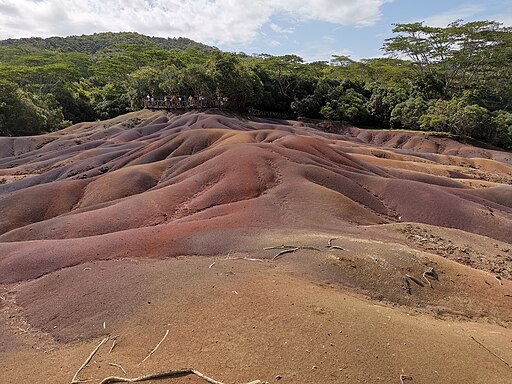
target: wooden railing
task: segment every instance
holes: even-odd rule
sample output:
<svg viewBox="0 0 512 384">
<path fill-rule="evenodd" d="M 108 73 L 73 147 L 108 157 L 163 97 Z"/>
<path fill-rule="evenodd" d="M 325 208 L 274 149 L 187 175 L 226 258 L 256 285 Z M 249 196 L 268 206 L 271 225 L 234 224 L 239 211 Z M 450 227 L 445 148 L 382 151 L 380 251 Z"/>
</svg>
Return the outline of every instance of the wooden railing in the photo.
<svg viewBox="0 0 512 384">
<path fill-rule="evenodd" d="M 151 109 L 165 109 L 169 110 L 180 109 L 194 109 L 217 108 L 224 108 L 228 106 L 228 102 L 226 98 L 221 99 L 217 99 L 211 100 L 207 98 L 203 98 L 181 99 L 183 100 L 175 99 L 152 99 L 154 98 L 148 99 L 147 98 L 142 100 L 142 104 L 144 108 Z"/>
<path fill-rule="evenodd" d="M 167 98 L 168 99 L 143 99 L 142 102 L 143 108 L 161 110 L 177 110 L 196 109 L 219 108 L 230 108 L 228 98 L 218 98 L 211 100 L 206 97 L 202 98 L 195 98 L 183 100 Z M 266 111 L 250 108 L 246 111 L 251 115 L 258 117 L 281 119 L 292 119 L 296 118 L 293 114 L 271 111 Z"/>
</svg>

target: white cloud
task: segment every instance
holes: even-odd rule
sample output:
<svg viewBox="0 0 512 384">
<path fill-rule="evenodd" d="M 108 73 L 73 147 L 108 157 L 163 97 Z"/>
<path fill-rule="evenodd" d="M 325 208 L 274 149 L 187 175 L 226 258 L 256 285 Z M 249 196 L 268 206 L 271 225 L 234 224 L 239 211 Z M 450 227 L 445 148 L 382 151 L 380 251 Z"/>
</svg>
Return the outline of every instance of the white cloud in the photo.
<svg viewBox="0 0 512 384">
<path fill-rule="evenodd" d="M 294 29 L 292 28 L 284 28 L 274 23 L 270 23 L 269 26 L 274 32 L 285 34 L 290 34 L 294 32 Z"/>
<path fill-rule="evenodd" d="M 0 39 L 38 36 L 42 37 L 86 34 L 108 31 L 134 31 L 153 36 L 174 37 L 183 36 L 211 44 L 248 43 L 256 38 L 262 26 L 271 22 L 271 18 L 276 15 L 283 15 L 299 21 L 310 20 L 325 21 L 343 25 L 352 25 L 367 26 L 379 21 L 381 5 L 391 0 L 107 0 L 0 0 Z M 277 31 L 285 32 L 289 31 L 274 24 Z"/>
<path fill-rule="evenodd" d="M 472 20 L 478 15 L 485 11 L 487 9 L 482 5 L 476 5 L 469 5 L 463 6 L 429 17 L 424 20 L 425 25 L 437 27 L 446 27 L 450 23 L 460 19 L 467 21 Z"/>
</svg>

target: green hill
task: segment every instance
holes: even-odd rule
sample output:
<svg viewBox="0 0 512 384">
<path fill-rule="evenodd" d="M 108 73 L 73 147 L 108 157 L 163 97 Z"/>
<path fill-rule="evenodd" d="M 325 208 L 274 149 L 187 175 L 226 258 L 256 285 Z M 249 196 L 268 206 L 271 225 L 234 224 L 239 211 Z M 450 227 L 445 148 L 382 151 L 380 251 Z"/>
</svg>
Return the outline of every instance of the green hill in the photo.
<svg viewBox="0 0 512 384">
<path fill-rule="evenodd" d="M 196 49 L 205 52 L 210 52 L 216 48 L 183 37 L 175 38 L 168 38 L 152 37 L 132 32 L 122 32 L 118 33 L 106 32 L 89 35 L 62 37 L 41 38 L 37 37 L 17 39 L 9 39 L 0 41 L 0 48 L 8 47 L 30 52 L 44 51 L 46 50 L 60 52 L 77 52 L 95 55 L 107 51 L 111 51 L 116 46 L 129 44 L 144 45 L 152 45 L 161 49 L 169 50 L 178 49 L 184 50 L 190 48 Z"/>
</svg>

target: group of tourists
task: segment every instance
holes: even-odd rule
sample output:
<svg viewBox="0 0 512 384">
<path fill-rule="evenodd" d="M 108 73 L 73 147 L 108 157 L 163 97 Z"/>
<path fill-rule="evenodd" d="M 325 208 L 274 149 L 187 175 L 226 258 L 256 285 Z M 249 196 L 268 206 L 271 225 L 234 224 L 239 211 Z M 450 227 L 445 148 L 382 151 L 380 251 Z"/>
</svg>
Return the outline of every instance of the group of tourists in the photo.
<svg viewBox="0 0 512 384">
<path fill-rule="evenodd" d="M 228 101 L 228 97 L 217 96 L 215 100 L 210 101 L 208 97 L 203 95 L 195 96 L 190 95 L 188 98 L 184 96 L 176 95 L 168 95 L 164 96 L 163 100 L 159 100 L 149 95 L 147 95 L 143 103 L 145 108 L 152 109 L 175 109 L 198 108 L 202 108 L 215 107 L 219 108 L 227 106 Z"/>
</svg>

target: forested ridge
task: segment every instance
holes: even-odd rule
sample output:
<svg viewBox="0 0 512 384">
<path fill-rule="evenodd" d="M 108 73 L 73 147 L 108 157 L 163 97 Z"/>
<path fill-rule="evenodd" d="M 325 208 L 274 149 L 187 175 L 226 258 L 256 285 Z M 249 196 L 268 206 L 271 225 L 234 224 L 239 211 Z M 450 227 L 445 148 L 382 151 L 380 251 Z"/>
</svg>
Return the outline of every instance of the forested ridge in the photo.
<svg viewBox="0 0 512 384">
<path fill-rule="evenodd" d="M 492 21 L 468 22 L 457 21 L 443 28 L 426 26 L 422 23 L 396 24 L 393 29 L 394 35 L 382 43 L 386 57 L 355 61 L 345 56 L 332 56 L 333 60 L 307 63 L 296 55 L 273 56 L 265 54 L 228 53 L 184 38 L 173 39 L 155 38 L 133 33 L 103 33 L 86 36 L 57 37 L 45 39 L 37 38 L 0 41 L 0 134 L 10 136 L 29 135 L 56 130 L 77 122 L 109 118 L 141 108 L 140 100 L 148 94 L 158 99 L 168 94 L 216 96 L 228 97 L 230 107 L 243 111 L 250 108 L 294 114 L 299 117 L 341 120 L 365 127 L 440 131 L 473 138 L 506 148 L 512 147 L 512 30 Z"/>
</svg>

